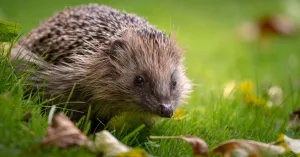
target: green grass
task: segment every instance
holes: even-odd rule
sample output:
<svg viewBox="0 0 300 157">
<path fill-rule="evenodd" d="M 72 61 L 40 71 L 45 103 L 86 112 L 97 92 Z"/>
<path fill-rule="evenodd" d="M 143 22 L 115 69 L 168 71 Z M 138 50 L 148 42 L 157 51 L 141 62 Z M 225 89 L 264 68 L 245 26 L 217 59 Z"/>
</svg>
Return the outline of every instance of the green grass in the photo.
<svg viewBox="0 0 300 157">
<path fill-rule="evenodd" d="M 187 143 L 177 140 L 146 141 L 146 134 L 157 135 L 192 135 L 202 137 L 211 148 L 223 141 L 234 138 L 250 139 L 265 142 L 273 142 L 282 132 L 294 138 L 300 138 L 300 134 L 286 129 L 289 113 L 300 106 L 300 72 L 299 68 L 300 50 L 300 36 L 290 38 L 272 37 L 268 47 L 261 47 L 258 42 L 250 43 L 243 43 L 237 35 L 236 28 L 241 22 L 258 17 L 267 13 L 277 12 L 281 13 L 285 11 L 283 5 L 278 0 L 272 1 L 240 1 L 236 0 L 226 1 L 217 0 L 185 1 L 173 1 L 169 0 L 161 2 L 157 0 L 151 1 L 125 0 L 127 1 L 90 1 L 110 5 L 116 8 L 123 9 L 145 17 L 159 28 L 175 32 L 180 45 L 186 48 L 186 58 L 187 74 L 196 85 L 187 104 L 182 106 L 190 116 L 186 119 L 180 121 L 172 120 L 159 121 L 153 128 L 144 132 L 140 131 L 129 137 L 124 133 L 114 133 L 118 138 L 126 144 L 144 148 L 150 153 L 157 156 L 191 156 L 191 150 Z M 41 115 L 41 107 L 43 103 L 40 99 L 41 92 L 28 99 L 23 99 L 22 89 L 23 85 L 20 80 L 22 74 L 16 76 L 8 60 L 2 59 L 0 63 L 0 156 L 95 156 L 86 150 L 79 148 L 64 150 L 47 148 L 35 151 L 30 151 L 42 138 L 47 127 L 47 118 Z M 0 18 L 22 24 L 24 33 L 28 32 L 42 20 L 52 15 L 52 13 L 67 6 L 88 3 L 78 0 L 72 1 L 47 1 L 29 0 L 25 2 L 18 0 L 5 0 L 0 7 Z M 281 107 L 268 110 L 246 107 L 238 93 L 232 101 L 222 98 L 223 85 L 232 80 L 240 81 L 245 80 L 253 80 L 260 93 L 266 82 L 275 85 L 279 85 L 284 91 L 285 102 Z M 20 121 L 26 111 L 32 111 L 33 118 L 27 122 Z"/>
</svg>

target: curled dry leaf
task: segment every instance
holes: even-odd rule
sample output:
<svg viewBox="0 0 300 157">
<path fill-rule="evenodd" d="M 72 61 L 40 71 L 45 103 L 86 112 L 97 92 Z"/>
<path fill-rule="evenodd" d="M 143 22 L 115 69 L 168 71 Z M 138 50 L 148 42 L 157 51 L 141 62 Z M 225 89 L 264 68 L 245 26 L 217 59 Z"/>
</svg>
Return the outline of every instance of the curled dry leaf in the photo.
<svg viewBox="0 0 300 157">
<path fill-rule="evenodd" d="M 64 114 L 60 113 L 58 114 L 57 114 L 53 117 L 51 125 L 48 128 L 46 134 L 41 143 L 41 146 L 56 146 L 62 148 L 67 148 L 71 146 L 84 146 L 84 145 L 91 149 L 93 149 L 93 145 L 86 135 L 83 134 L 79 129 L 75 127 L 74 123 L 67 118 Z"/>
<path fill-rule="evenodd" d="M 194 136 L 190 136 L 186 135 L 187 136 L 151 136 L 148 138 L 153 139 L 182 139 L 189 143 L 192 148 L 194 156 L 207 156 L 208 154 L 208 147 L 206 143 L 206 142 L 199 138 Z"/>
<path fill-rule="evenodd" d="M 298 139 L 294 139 L 290 138 L 287 136 L 283 134 L 281 135 L 280 136 L 277 141 L 278 143 L 279 141 L 280 145 L 286 148 L 286 151 L 291 151 L 299 156 L 300 154 L 300 140 Z"/>
<path fill-rule="evenodd" d="M 213 149 L 213 153 L 216 154 L 220 154 L 225 157 L 239 156 L 240 157 L 242 156 L 249 157 L 271 156 L 275 156 L 281 154 L 285 152 L 285 150 L 283 147 L 259 142 L 255 141 L 247 140 L 229 140 L 231 141 L 227 141 L 220 144 L 215 148 Z"/>
</svg>

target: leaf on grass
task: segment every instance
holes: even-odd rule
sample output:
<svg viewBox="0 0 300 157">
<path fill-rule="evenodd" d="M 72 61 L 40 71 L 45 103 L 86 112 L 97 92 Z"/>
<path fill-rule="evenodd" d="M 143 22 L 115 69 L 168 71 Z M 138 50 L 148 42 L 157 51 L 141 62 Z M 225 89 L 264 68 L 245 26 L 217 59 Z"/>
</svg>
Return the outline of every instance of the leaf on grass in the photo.
<svg viewBox="0 0 300 157">
<path fill-rule="evenodd" d="M 146 153 L 143 149 L 133 148 L 131 148 L 125 145 L 119 141 L 112 135 L 107 131 L 105 130 L 102 131 L 97 133 L 96 134 L 95 144 L 96 152 L 100 153 L 103 157 L 146 157 L 150 157 L 150 155 Z"/>
<path fill-rule="evenodd" d="M 298 109 L 294 111 L 289 115 L 289 122 L 287 128 L 290 129 L 295 129 L 297 132 L 300 128 L 300 109 Z"/>
<path fill-rule="evenodd" d="M 285 150 L 282 146 L 278 146 L 264 143 L 255 141 L 247 140 L 229 140 L 231 141 L 227 141 L 220 144 L 215 148 L 213 149 L 213 153 L 216 154 L 220 154 L 225 157 L 235 156 L 239 156 L 239 157 L 243 156 L 248 157 L 271 156 L 275 156 L 281 154 L 285 152 Z"/>
<path fill-rule="evenodd" d="M 268 106 L 279 105 L 281 105 L 283 102 L 283 93 L 282 89 L 278 86 L 275 86 L 271 87 L 268 91 L 269 100 L 270 102 Z"/>
<path fill-rule="evenodd" d="M 108 132 L 108 131 L 104 130 L 103 131 L 96 133 L 95 145 L 98 153 L 99 152 L 100 152 L 104 154 L 104 156 L 115 156 L 118 154 L 127 152 L 131 150 L 131 148 L 123 144 L 119 141 L 112 135 Z"/>
<path fill-rule="evenodd" d="M 74 123 L 69 120 L 64 114 L 60 113 L 58 114 L 57 114 L 53 117 L 51 125 L 48 128 L 45 136 L 41 143 L 41 146 L 56 146 L 60 148 L 67 148 L 73 146 L 86 146 L 91 149 L 94 148 L 91 146 L 93 146 L 92 142 L 89 140 L 87 136 L 82 133 L 79 129 L 75 127 Z"/>
<path fill-rule="evenodd" d="M 254 90 L 253 91 L 254 85 L 252 81 L 247 81 L 249 80 L 245 81 L 244 81 L 240 83 L 239 88 L 240 92 L 245 95 L 252 95 L 252 94 Z"/>
<path fill-rule="evenodd" d="M 184 119 L 186 117 L 184 113 L 184 110 L 182 109 L 176 109 L 172 117 L 173 119 L 178 120 Z"/>
<path fill-rule="evenodd" d="M 149 157 L 151 156 L 147 154 L 145 150 L 136 148 L 132 149 L 130 151 L 117 154 L 116 157 Z"/>
<path fill-rule="evenodd" d="M 194 136 L 190 136 L 186 135 L 188 136 L 151 136 L 148 138 L 153 139 L 182 139 L 189 143 L 193 151 L 194 156 L 207 156 L 208 154 L 208 147 L 206 143 L 206 142 L 199 138 Z"/>
<path fill-rule="evenodd" d="M 227 83 L 226 83 L 224 88 L 223 91 L 223 97 L 228 99 L 232 99 L 233 93 L 236 87 L 236 82 L 235 81 L 231 81 Z"/>
<path fill-rule="evenodd" d="M 294 20 L 287 16 L 283 15 L 264 15 L 266 16 L 262 16 L 258 19 L 257 20 L 244 22 L 239 26 L 238 31 L 242 38 L 243 39 L 248 42 L 256 40 L 260 38 L 265 37 L 271 35 L 290 36 L 292 36 L 296 34 L 296 30 L 297 26 Z"/>
<path fill-rule="evenodd" d="M 291 151 L 299 156 L 300 154 L 300 140 L 298 139 L 294 139 L 290 138 L 287 136 L 283 134 L 277 139 L 277 143 L 281 143 L 279 144 L 284 147 L 285 149 L 286 147 L 286 152 Z"/>
<path fill-rule="evenodd" d="M 22 28 L 21 25 L 14 23 L 0 20 L 0 42 L 9 42 L 14 38 L 18 36 L 18 33 L 21 28 Z"/>
</svg>

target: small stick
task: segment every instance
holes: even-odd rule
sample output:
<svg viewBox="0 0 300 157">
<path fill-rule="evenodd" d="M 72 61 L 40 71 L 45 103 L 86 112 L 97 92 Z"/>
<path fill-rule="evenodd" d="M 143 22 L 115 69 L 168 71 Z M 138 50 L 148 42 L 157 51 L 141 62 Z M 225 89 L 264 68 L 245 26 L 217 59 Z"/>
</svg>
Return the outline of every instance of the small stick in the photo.
<svg viewBox="0 0 300 157">
<path fill-rule="evenodd" d="M 182 137 L 180 136 L 149 136 L 149 139 L 155 139 L 153 140 L 158 139 L 182 139 Z"/>
</svg>

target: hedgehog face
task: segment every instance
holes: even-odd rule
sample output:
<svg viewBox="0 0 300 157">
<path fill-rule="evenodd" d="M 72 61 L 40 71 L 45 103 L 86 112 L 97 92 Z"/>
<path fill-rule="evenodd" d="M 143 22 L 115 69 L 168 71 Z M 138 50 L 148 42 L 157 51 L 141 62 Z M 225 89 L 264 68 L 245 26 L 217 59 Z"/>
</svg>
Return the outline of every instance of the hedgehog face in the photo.
<svg viewBox="0 0 300 157">
<path fill-rule="evenodd" d="M 184 98 L 188 91 L 189 83 L 184 73 L 182 62 L 182 54 L 172 39 L 168 39 L 165 35 L 159 32 L 150 32 L 142 34 L 135 31 L 135 32 L 128 33 L 120 39 L 115 40 L 112 44 L 111 53 L 111 61 L 115 71 L 119 74 L 116 80 L 116 84 L 118 84 L 125 90 L 121 90 L 125 95 L 130 96 L 138 110 L 154 113 L 162 117 L 171 117 L 175 109 L 180 102 Z"/>
</svg>

